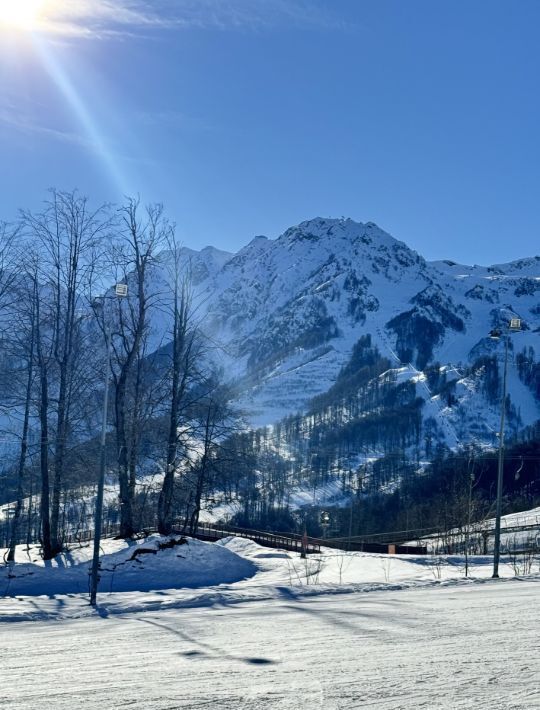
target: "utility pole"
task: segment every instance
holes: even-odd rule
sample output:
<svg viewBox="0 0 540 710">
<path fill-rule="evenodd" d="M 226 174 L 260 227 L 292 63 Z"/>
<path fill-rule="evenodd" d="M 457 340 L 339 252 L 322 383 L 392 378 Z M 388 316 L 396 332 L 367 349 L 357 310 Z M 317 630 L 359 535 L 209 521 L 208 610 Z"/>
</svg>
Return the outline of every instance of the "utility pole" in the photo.
<svg viewBox="0 0 540 710">
<path fill-rule="evenodd" d="M 516 332 L 521 330 L 521 320 L 517 318 L 512 318 L 507 326 L 508 332 L 504 333 L 505 345 L 502 395 L 501 398 L 500 427 L 499 431 L 498 454 L 497 489 L 496 508 L 494 548 L 493 571 L 492 578 L 499 578 L 499 560 L 500 562 L 502 498 L 504 478 L 504 442 L 505 424 L 507 381 L 508 356 L 510 336 L 509 332 Z M 490 338 L 497 340 L 501 339 L 501 331 L 496 329 L 490 332 Z"/>
<path fill-rule="evenodd" d="M 99 581 L 99 560 L 102 524 L 106 461 L 106 444 L 110 371 L 111 337 L 111 327 L 110 318 L 106 318 L 105 305 L 105 296 L 100 300 L 102 308 L 103 327 L 106 349 L 105 374 L 102 420 L 100 451 L 100 464 L 96 502 L 95 515 L 93 553 L 90 584 L 90 604 L 95 607 L 97 603 L 97 592 Z M 127 284 L 117 284 L 115 288 L 116 298 L 127 297 Z"/>
<path fill-rule="evenodd" d="M 307 559 L 308 538 L 306 525 L 304 523 L 304 529 L 301 540 L 301 559 Z"/>
<path fill-rule="evenodd" d="M 363 475 L 358 475 L 357 487 L 351 484 L 351 497 L 350 512 L 349 523 L 348 546 L 348 550 L 351 551 L 352 539 L 353 520 L 354 506 L 354 502 L 357 495 L 362 491 L 363 481 Z"/>
</svg>

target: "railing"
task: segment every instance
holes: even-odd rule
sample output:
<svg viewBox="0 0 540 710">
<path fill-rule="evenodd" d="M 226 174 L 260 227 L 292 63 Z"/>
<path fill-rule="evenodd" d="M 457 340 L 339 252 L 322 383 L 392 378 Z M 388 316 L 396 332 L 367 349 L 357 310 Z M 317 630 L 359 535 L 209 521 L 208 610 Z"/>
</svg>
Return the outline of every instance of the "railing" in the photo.
<svg viewBox="0 0 540 710">
<path fill-rule="evenodd" d="M 302 552 L 304 546 L 301 535 L 278 533 L 241 528 L 225 525 L 212 525 L 200 523 L 197 530 L 194 534 L 184 530 L 183 524 L 176 523 L 173 527 L 173 534 L 185 534 L 201 540 L 213 542 L 231 536 L 240 537 L 250 539 L 263 546 L 278 549 L 283 549 L 295 552 Z M 64 540 L 65 544 L 87 542 L 93 538 L 93 530 L 87 530 L 83 532 L 67 535 Z M 106 524 L 102 531 L 102 538 L 109 538 L 117 536 L 120 530 L 119 524 Z M 305 554 L 315 554 L 320 553 L 320 542 L 310 538 L 305 541 Z M 148 534 L 157 532 L 157 526 L 146 526 L 142 532 Z"/>
<path fill-rule="evenodd" d="M 376 542 L 357 540 L 346 538 L 322 540 L 319 543 L 327 547 L 349 551 L 354 551 L 383 554 L 416 555 L 427 555 L 427 546 L 410 544 L 404 545 L 393 542 Z"/>
<path fill-rule="evenodd" d="M 349 551 L 359 551 L 385 554 L 422 555 L 427 554 L 427 547 L 420 545 L 401 545 L 393 543 L 386 544 L 380 543 L 356 542 L 351 541 L 347 538 L 343 538 L 338 541 L 334 540 L 308 537 L 303 541 L 301 535 L 290 533 L 269 532 L 235 527 L 226 525 L 218 526 L 203 524 L 199 526 L 197 537 L 210 540 L 220 539 L 229 535 L 247 538 L 267 547 L 285 549 L 291 551 L 302 552 L 305 546 L 305 554 L 319 554 L 322 546 Z"/>
<path fill-rule="evenodd" d="M 218 526 L 203 524 L 199 524 L 195 538 L 211 541 L 222 539 L 229 536 L 241 537 L 252 540 L 260 545 L 276 549 L 283 549 L 295 552 L 300 552 L 304 551 L 307 554 L 316 554 L 320 553 L 320 542 L 312 538 L 306 538 L 303 543 L 302 536 L 296 534 L 278 533 L 241 528 L 226 525 Z"/>
<path fill-rule="evenodd" d="M 491 547 L 490 540 L 495 534 L 495 522 L 490 520 L 447 531 L 437 528 L 423 528 L 372 534 L 360 536 L 333 538 L 322 542 L 327 546 L 370 552 L 382 551 L 382 547 L 395 545 L 397 554 L 417 554 L 427 546 L 443 554 L 452 554 L 462 552 L 466 544 L 472 554 L 488 555 Z M 521 544 L 524 550 L 540 552 L 540 518 L 535 522 L 528 516 L 524 524 L 509 523 L 503 519 L 501 527 L 501 549 L 512 553 Z"/>
</svg>

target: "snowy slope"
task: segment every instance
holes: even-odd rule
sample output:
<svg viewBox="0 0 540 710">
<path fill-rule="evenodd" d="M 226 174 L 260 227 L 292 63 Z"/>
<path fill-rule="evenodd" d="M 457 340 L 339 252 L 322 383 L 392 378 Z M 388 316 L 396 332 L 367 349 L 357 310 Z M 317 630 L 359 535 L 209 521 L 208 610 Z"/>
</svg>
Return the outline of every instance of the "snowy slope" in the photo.
<svg viewBox="0 0 540 710">
<path fill-rule="evenodd" d="M 256 237 L 235 255 L 208 246 L 200 251 L 182 248 L 180 261 L 193 285 L 194 316 L 208 336 L 210 356 L 236 386 L 239 404 L 253 425 L 268 425 L 289 414 L 304 410 L 311 398 L 331 388 L 361 335 L 370 334 L 374 345 L 404 376 L 417 384 L 418 395 L 425 399 L 424 418 L 435 417 L 441 438 L 450 446 L 473 439 L 493 445 L 498 415 L 498 402 L 488 402 L 483 394 L 481 377 L 459 376 L 466 367 L 482 356 L 496 356 L 502 366 L 504 344 L 488 339 L 490 330 L 516 316 L 522 319 L 524 331 L 513 335 L 509 366 L 509 391 L 516 413 L 515 430 L 523 429 L 540 419 L 540 405 L 530 388 L 517 377 L 516 355 L 525 349 L 537 364 L 540 360 L 540 256 L 488 267 L 460 265 L 450 261 L 427 262 L 423 257 L 375 225 L 344 219 L 313 218 L 287 230 L 277 239 Z M 175 265 L 171 253 L 163 251 L 151 276 L 151 287 L 160 294 L 150 312 L 152 330 L 147 354 L 170 342 L 171 314 L 169 306 Z M 427 389 L 421 371 L 432 362 L 439 362 L 444 373 L 455 372 L 457 401 L 450 408 Z M 8 420 L 2 428 L 10 442 L 14 438 Z"/>
<path fill-rule="evenodd" d="M 525 330 L 513 336 L 509 369 L 509 393 L 517 413 L 516 430 L 540 420 L 540 407 L 531 390 L 518 377 L 514 354 L 532 346 L 536 362 L 540 359 L 540 256 L 491 267 L 469 266 L 442 261 L 430 263 L 372 223 L 357 223 L 349 219 L 326 219 L 316 218 L 289 229 L 275 241 L 259 236 L 235 255 L 199 254 L 198 259 L 211 259 L 196 287 L 202 323 L 215 346 L 214 357 L 238 386 L 240 404 L 249 414 L 252 425 L 264 425 L 303 409 L 313 396 L 326 391 L 334 382 L 360 336 L 370 334 L 378 350 L 418 384 L 418 394 L 426 400 L 425 416 L 434 416 L 447 445 L 474 439 L 493 444 L 499 405 L 486 402 L 479 377 L 459 377 L 460 369 L 482 356 L 496 356 L 501 366 L 505 346 L 489 339 L 490 329 L 520 316 Z M 455 371 L 457 401 L 451 409 L 429 393 L 419 370 L 437 360 L 445 372 Z"/>
</svg>

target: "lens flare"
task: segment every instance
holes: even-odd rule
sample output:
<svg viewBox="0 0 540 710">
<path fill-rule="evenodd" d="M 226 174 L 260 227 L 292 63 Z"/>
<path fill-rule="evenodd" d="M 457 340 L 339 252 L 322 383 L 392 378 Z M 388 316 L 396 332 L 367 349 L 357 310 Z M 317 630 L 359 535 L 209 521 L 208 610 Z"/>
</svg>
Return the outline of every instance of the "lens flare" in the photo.
<svg viewBox="0 0 540 710">
<path fill-rule="evenodd" d="M 80 89 L 80 82 L 75 81 L 68 72 L 68 68 L 61 63 L 55 56 L 54 48 L 41 40 L 38 36 L 33 36 L 33 46 L 41 62 L 65 101 L 82 130 L 82 135 L 92 147 L 93 153 L 105 169 L 109 179 L 121 195 L 135 194 L 130 187 L 131 181 L 123 172 L 113 150 L 111 149 L 105 133 L 98 120 L 99 109 L 94 105 L 91 110 Z"/>
<path fill-rule="evenodd" d="M 108 133 L 106 118 L 108 106 L 101 105 L 100 98 L 92 88 L 91 76 L 86 76 L 78 70 L 75 61 L 62 61 L 50 39 L 56 35 L 68 4 L 82 4 L 81 0 L 0 0 L 0 61 L 4 50 L 15 57 L 23 56 L 27 59 L 33 54 L 38 62 L 46 71 L 79 126 L 79 130 L 74 134 L 57 130 L 56 135 L 76 142 L 91 152 L 120 196 L 136 193 L 131 187 L 133 179 L 132 173 L 123 167 L 124 162 L 132 158 L 118 154 L 118 145 Z"/>
<path fill-rule="evenodd" d="M 46 0 L 0 0 L 0 27 L 4 28 L 8 27 L 17 29 L 30 31 L 35 28 L 38 22 Z"/>
</svg>

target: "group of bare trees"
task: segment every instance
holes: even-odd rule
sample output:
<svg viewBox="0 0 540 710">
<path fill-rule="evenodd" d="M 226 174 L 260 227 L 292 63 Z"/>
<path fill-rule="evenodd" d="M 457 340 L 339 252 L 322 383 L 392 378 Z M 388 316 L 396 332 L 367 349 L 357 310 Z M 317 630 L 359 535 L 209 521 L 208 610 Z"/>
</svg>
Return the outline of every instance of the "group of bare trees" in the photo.
<svg viewBox="0 0 540 710">
<path fill-rule="evenodd" d="M 51 191 L 42 211 L 22 211 L 16 225 L 3 225 L 0 230 L 0 319 L 4 349 L 0 364 L 3 386 L 0 399 L 4 436 L 17 440 L 17 457 L 12 452 L 4 461 L 16 483 L 16 502 L 12 512 L 9 558 L 13 558 L 31 481 L 36 479 L 43 558 L 50 559 L 62 548 L 65 531 L 61 515 L 68 491 L 77 485 L 95 483 L 98 456 L 97 439 L 105 376 L 112 391 L 106 447 L 108 473 L 116 475 L 121 536 L 131 536 L 141 524 L 136 512 L 138 476 L 150 468 L 163 472 L 163 482 L 154 506 L 159 531 L 169 533 L 179 515 L 191 528 L 198 520 L 202 497 L 214 472 L 215 449 L 234 419 L 215 369 L 211 369 L 190 278 L 190 266 L 160 205 L 143 208 L 137 199 L 128 199 L 120 208 L 106 205 L 94 209 L 80 194 Z M 116 296 L 115 284 L 123 284 L 124 297 Z"/>
</svg>

